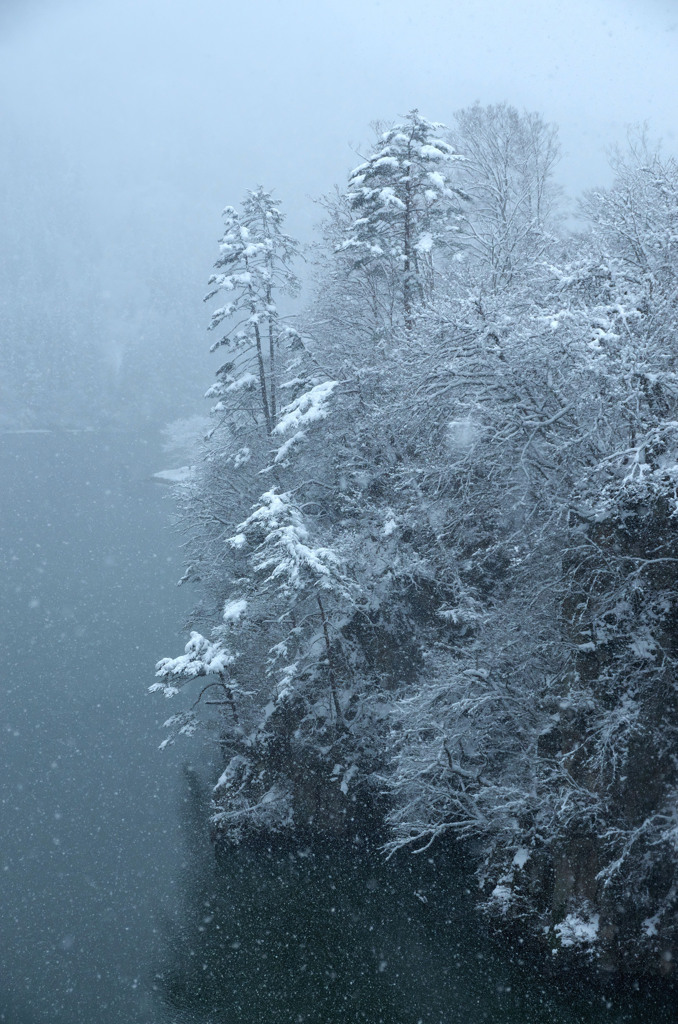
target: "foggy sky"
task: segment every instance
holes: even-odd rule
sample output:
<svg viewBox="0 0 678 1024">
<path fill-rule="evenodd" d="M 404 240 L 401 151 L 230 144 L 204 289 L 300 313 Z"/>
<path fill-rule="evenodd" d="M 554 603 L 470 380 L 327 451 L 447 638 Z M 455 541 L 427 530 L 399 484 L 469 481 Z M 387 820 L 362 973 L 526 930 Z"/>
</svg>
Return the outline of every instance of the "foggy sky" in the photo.
<svg viewBox="0 0 678 1024">
<path fill-rule="evenodd" d="M 308 200 L 343 182 L 371 137 L 371 120 L 392 120 L 415 106 L 429 119 L 449 121 L 454 111 L 469 104 L 505 101 L 535 111 L 560 126 L 563 155 L 560 177 L 570 193 L 609 180 L 605 148 L 624 139 L 626 125 L 648 119 L 669 150 L 676 147 L 675 101 L 678 96 L 678 4 L 664 0 L 570 0 L 566 2 L 483 0 L 247 0 L 72 0 L 3 0 L 0 22 L 0 113 L 7 152 L 0 154 L 0 182 L 21 223 L 24 205 L 32 206 L 27 180 L 34 174 L 44 180 L 50 217 L 62 203 L 90 226 L 77 242 L 74 275 L 99 265 L 97 284 L 114 307 L 118 293 L 138 309 L 125 328 L 143 318 L 142 301 L 161 302 L 151 278 L 174 294 L 183 293 L 189 310 L 185 352 L 196 358 L 208 348 L 199 323 L 207 320 L 199 300 L 216 251 L 221 209 L 258 183 L 273 189 L 286 206 L 289 231 L 307 238 L 319 212 Z M 35 231 L 36 209 L 26 211 L 26 232 Z M 146 282 L 144 292 L 131 299 L 137 275 Z M 67 233 L 70 214 L 59 221 Z"/>
</svg>

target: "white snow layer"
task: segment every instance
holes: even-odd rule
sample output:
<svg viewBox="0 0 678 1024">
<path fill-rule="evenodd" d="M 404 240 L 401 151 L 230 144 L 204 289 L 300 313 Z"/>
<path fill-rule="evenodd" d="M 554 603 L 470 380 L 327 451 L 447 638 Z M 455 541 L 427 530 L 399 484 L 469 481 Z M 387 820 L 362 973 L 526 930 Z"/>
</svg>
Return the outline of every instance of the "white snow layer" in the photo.
<svg viewBox="0 0 678 1024">
<path fill-rule="evenodd" d="M 514 865 L 521 869 L 525 866 L 531 855 L 529 850 L 525 848 L 520 848 L 516 853 L 513 859 L 513 865 Z"/>
<path fill-rule="evenodd" d="M 598 938 L 599 924 L 599 914 L 592 915 L 588 921 L 574 913 L 570 913 L 563 921 L 556 925 L 554 930 L 560 937 L 562 946 L 570 946 L 595 942 Z"/>
<path fill-rule="evenodd" d="M 325 418 L 328 414 L 326 403 L 332 392 L 337 385 L 338 381 L 327 381 L 317 385 L 307 392 L 300 396 L 282 410 L 283 415 L 272 433 L 281 434 L 292 428 L 296 429 L 310 422 Z"/>
<path fill-rule="evenodd" d="M 223 609 L 222 618 L 225 623 L 238 621 L 243 615 L 247 607 L 247 601 L 244 599 L 235 599 L 225 602 Z"/>
</svg>

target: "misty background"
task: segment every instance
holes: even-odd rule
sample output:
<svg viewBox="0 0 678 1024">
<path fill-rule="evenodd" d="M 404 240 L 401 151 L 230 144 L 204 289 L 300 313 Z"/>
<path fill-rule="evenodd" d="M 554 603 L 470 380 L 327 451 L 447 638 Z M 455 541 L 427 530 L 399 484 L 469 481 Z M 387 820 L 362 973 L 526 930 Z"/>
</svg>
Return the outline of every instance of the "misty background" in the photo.
<svg viewBox="0 0 678 1024">
<path fill-rule="evenodd" d="M 322 213 L 312 200 L 345 182 L 375 119 L 391 121 L 416 105 L 425 117 L 446 122 L 462 106 L 503 101 L 538 112 L 560 126 L 563 155 L 558 176 L 570 195 L 610 180 L 606 149 L 624 141 L 627 125 L 647 120 L 669 150 L 675 148 L 675 98 L 678 93 L 678 7 L 667 0 L 574 0 L 568 3 L 494 0 L 412 3 L 407 0 L 329 0 L 319 5 L 306 0 L 86 0 L 2 0 L 0 7 L 0 228 L 0 422 L 4 427 L 156 425 L 198 411 L 212 372 L 202 297 L 214 257 L 224 204 L 238 204 L 243 191 L 260 183 L 275 192 L 287 211 L 289 232 L 308 242 Z"/>
</svg>

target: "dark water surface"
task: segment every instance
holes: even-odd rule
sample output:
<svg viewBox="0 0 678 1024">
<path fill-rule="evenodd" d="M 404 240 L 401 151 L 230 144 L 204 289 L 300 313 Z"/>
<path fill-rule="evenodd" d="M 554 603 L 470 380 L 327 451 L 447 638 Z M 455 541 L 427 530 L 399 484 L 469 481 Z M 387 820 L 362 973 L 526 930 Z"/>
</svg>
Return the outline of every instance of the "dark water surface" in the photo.
<svg viewBox="0 0 678 1024">
<path fill-rule="evenodd" d="M 589 977 L 574 973 L 558 987 L 516 942 L 511 946 L 495 942 L 480 928 L 462 869 L 439 854 L 423 860 L 404 855 L 388 863 L 357 847 L 291 851 L 229 850 L 218 865 L 206 863 L 182 886 L 183 910 L 174 934 L 170 931 L 163 962 L 161 987 L 172 1024 L 437 1024 L 590 1024 L 594 1022 L 676 1024 L 676 1002 L 653 986 L 648 992 L 628 993 L 593 986 Z"/>
<path fill-rule="evenodd" d="M 661 1024 L 677 1021 L 676 1007 L 658 991 L 630 1000 L 594 990 L 583 977 L 557 990 L 517 947 L 495 945 L 484 935 L 473 912 L 467 877 L 436 856 L 384 861 L 360 847 L 310 851 L 232 850 L 216 862 L 205 831 L 205 797 L 197 770 L 182 769 L 182 759 L 201 757 L 199 743 L 158 753 L 159 725 L 171 710 L 163 699 L 146 695 L 156 659 L 180 651 L 177 634 L 189 596 L 174 585 L 181 571 L 177 539 L 166 526 L 171 505 L 149 475 L 163 464 L 156 444 L 125 436 L 34 434 L 0 436 L 0 905 L 0 1020 L 16 1024 L 252 1024 L 477 1024 L 482 1021 L 545 1024 L 626 1021 Z"/>
<path fill-rule="evenodd" d="M 161 459 L 158 446 L 127 435 L 48 434 L 0 435 L 0 827 L 0 1019 L 12 1022 L 142 1022 L 155 1020 L 146 970 L 159 940 L 159 912 L 171 908 L 182 856 L 176 808 L 180 784 L 176 760 L 157 751 L 167 708 L 146 693 L 157 658 L 178 648 L 177 633 L 188 596 L 175 586 L 180 573 L 178 543 L 166 525 L 170 507 L 164 490 L 149 479 Z"/>
</svg>

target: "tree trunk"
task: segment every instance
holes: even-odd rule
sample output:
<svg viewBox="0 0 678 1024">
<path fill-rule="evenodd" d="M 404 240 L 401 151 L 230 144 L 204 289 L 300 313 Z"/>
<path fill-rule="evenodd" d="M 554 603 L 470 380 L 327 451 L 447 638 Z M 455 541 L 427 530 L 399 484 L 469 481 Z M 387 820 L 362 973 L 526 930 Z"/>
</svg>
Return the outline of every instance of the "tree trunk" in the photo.
<svg viewBox="0 0 678 1024">
<path fill-rule="evenodd" d="M 330 688 L 338 723 L 345 728 L 345 724 L 338 698 L 336 683 L 332 662 L 331 648 L 327 621 L 324 609 L 319 595 L 317 595 L 317 602 L 320 610 L 328 663 L 328 671 Z"/>
</svg>

